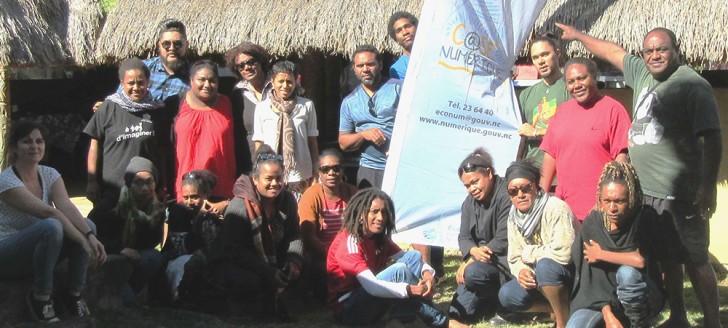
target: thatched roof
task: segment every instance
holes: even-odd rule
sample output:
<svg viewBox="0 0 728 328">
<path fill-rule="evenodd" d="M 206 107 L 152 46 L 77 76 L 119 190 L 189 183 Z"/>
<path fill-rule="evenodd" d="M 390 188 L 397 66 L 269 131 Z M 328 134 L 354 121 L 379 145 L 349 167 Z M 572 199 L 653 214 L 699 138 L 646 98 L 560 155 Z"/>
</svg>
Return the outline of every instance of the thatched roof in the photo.
<svg viewBox="0 0 728 328">
<path fill-rule="evenodd" d="M 204 2 L 194 1 L 156 0 L 151 1 L 127 0 L 121 2 L 110 13 L 97 45 L 97 54 L 105 60 L 116 60 L 148 52 L 154 48 L 157 24 L 167 18 L 178 18 L 187 25 L 191 48 L 198 53 L 222 53 L 243 41 L 250 41 L 264 45 L 275 55 L 301 54 L 313 49 L 325 52 L 348 55 L 358 44 L 370 43 L 383 50 L 397 53 L 401 50 L 387 37 L 386 22 L 394 11 L 404 10 L 419 14 L 423 0 L 400 1 L 394 0 L 273 0 L 263 1 L 235 0 Z M 572 23 L 595 36 L 617 42 L 631 51 L 641 48 L 642 37 L 653 27 L 663 26 L 673 29 L 678 36 L 686 57 L 692 61 L 706 60 L 716 62 L 726 62 L 726 51 L 728 36 L 728 3 L 724 0 L 692 0 L 653 2 L 642 0 L 549 0 L 536 23 L 536 31 L 555 30 L 554 21 Z M 567 51 L 569 55 L 588 55 L 584 49 L 571 44 Z"/>
<path fill-rule="evenodd" d="M 102 16 L 98 0 L 0 0 L 0 66 L 13 66 L 56 65 L 73 64 L 82 66 L 92 63 L 95 57 L 93 53 L 93 45 L 100 28 Z"/>
</svg>

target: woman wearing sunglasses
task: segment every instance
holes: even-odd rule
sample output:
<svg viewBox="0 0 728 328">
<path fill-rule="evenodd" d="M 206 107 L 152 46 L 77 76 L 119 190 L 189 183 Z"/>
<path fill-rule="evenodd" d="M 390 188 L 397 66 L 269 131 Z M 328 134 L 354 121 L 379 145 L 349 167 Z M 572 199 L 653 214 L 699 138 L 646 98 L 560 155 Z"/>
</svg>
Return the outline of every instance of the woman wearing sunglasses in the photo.
<svg viewBox="0 0 728 328">
<path fill-rule="evenodd" d="M 572 278 L 567 266 L 571 260 L 571 246 L 575 237 L 575 231 L 579 231 L 579 224 L 569 207 L 565 202 L 555 197 L 551 197 L 539 187 L 540 170 L 529 161 L 519 161 L 512 164 L 506 171 L 507 191 L 512 203 L 508 217 L 508 261 L 511 272 L 516 278 L 503 285 L 499 292 L 500 303 L 507 309 L 514 312 L 553 312 L 556 320 L 556 327 L 565 328 L 569 315 L 569 286 Z"/>
<path fill-rule="evenodd" d="M 239 80 L 239 81 L 234 87 L 230 97 L 233 108 L 233 115 L 238 116 L 242 118 L 251 155 L 255 152 L 254 144 L 252 140 L 254 129 L 254 116 L 256 105 L 267 99 L 272 88 L 272 84 L 268 72 L 270 69 L 270 56 L 266 49 L 259 45 L 249 42 L 244 42 L 229 51 L 226 55 L 226 60 L 228 67 Z"/>
<path fill-rule="evenodd" d="M 314 184 L 305 191 L 299 203 L 298 210 L 300 220 L 306 266 L 311 269 L 307 274 L 310 283 L 308 285 L 313 292 L 315 296 L 320 296 L 324 301 L 326 293 L 326 258 L 329 246 L 342 226 L 341 218 L 351 197 L 357 192 L 356 187 L 343 181 L 344 173 L 341 163 L 341 154 L 338 150 L 330 148 L 322 151 L 319 160 L 319 171 L 318 178 L 321 184 Z"/>
<path fill-rule="evenodd" d="M 468 193 L 461 207 L 461 223 L 458 241 L 463 261 L 457 270 L 456 279 L 458 287 L 453 297 L 450 308 L 451 327 L 464 326 L 462 322 L 478 322 L 483 316 L 494 315 L 499 306 L 497 299 L 498 290 L 508 274 L 507 263 L 505 259 L 507 248 L 507 236 L 506 223 L 511 203 L 506 192 L 506 183 L 503 178 L 497 175 L 494 170 L 492 157 L 483 148 L 478 148 L 463 160 L 458 170 L 458 174 Z M 489 321 L 494 324 L 503 320 L 497 315 Z"/>
</svg>

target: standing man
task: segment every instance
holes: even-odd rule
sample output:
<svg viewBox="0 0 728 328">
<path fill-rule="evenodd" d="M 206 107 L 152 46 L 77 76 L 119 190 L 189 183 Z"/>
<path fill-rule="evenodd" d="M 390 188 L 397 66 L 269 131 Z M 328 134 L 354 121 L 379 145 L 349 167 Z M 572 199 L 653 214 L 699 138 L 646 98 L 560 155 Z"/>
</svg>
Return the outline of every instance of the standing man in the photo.
<svg viewBox="0 0 728 328">
<path fill-rule="evenodd" d="M 360 83 L 348 96 L 343 99 L 340 112 L 339 145 L 343 151 L 349 151 L 362 150 L 357 177 L 357 184 L 359 189 L 374 187 L 381 189 L 384 171 L 397 108 L 401 90 L 400 81 L 394 80 L 382 81 L 381 75 L 382 66 L 379 51 L 373 45 L 359 45 L 353 53 L 353 70 Z"/>
<path fill-rule="evenodd" d="M 633 122 L 629 135 L 629 153 L 642 184 L 645 205 L 654 207 L 660 215 L 663 227 L 676 228 L 680 239 L 675 241 L 671 256 L 662 263 L 662 267 L 671 310 L 671 314 L 665 326 L 689 326 L 685 311 L 682 290 L 683 273 L 681 263 L 684 264 L 702 307 L 705 327 L 720 327 L 717 284 L 714 271 L 708 260 L 709 232 L 709 220 L 714 212 L 716 204 L 716 185 L 722 150 L 717 103 L 710 84 L 690 68 L 680 63 L 678 46 L 674 32 L 665 28 L 656 28 L 647 33 L 643 41 L 642 58 L 629 54 L 617 44 L 589 36 L 570 26 L 556 24 L 564 31 L 562 39 L 580 41 L 586 49 L 623 71 L 626 83 L 634 90 Z"/>
<path fill-rule="evenodd" d="M 404 80 L 417 28 L 418 20 L 415 16 L 408 12 L 398 11 L 393 14 L 389 19 L 388 30 L 389 36 L 399 45 L 403 48 L 404 52 L 390 68 L 390 78 Z"/>
<path fill-rule="evenodd" d="M 153 99 L 158 101 L 163 100 L 170 96 L 186 91 L 190 88 L 189 77 L 189 64 L 186 60 L 188 45 L 185 25 L 180 21 L 172 19 L 168 19 L 160 23 L 160 27 L 157 44 L 159 56 L 144 60 L 144 64 L 150 69 L 150 84 L 148 90 L 151 94 Z"/>
<path fill-rule="evenodd" d="M 526 139 L 526 147 L 522 159 L 532 159 L 535 165 L 540 168 L 543 160 L 543 151 L 539 150 L 540 145 L 558 106 L 572 97 L 567 91 L 560 65 L 560 49 L 553 35 L 549 33 L 535 37 L 530 49 L 531 60 L 541 76 L 541 81 L 525 89 L 520 93 L 519 102 L 523 116 L 527 122 L 518 128 L 519 135 Z"/>
</svg>

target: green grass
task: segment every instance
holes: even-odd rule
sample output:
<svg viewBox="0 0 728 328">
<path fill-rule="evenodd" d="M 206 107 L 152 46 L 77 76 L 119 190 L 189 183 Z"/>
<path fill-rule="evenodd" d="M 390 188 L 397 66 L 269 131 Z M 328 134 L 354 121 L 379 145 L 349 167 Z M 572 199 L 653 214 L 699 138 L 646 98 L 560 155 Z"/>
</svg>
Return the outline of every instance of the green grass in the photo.
<svg viewBox="0 0 728 328">
<path fill-rule="evenodd" d="M 54 327 L 131 327 L 135 328 L 168 327 L 219 327 L 223 328 L 242 327 L 341 327 L 335 323 L 329 310 L 324 307 L 297 298 L 292 302 L 290 310 L 293 316 L 297 319 L 297 323 L 285 324 L 260 323 L 249 317 L 229 317 L 223 318 L 187 311 L 164 308 L 105 310 L 95 309 L 94 318 L 90 320 L 64 322 Z M 444 280 L 438 287 L 438 291 L 443 295 L 434 301 L 440 309 L 447 310 L 448 306 L 456 287 L 455 280 L 455 273 L 459 264 L 459 258 L 454 251 L 447 250 L 446 255 L 446 275 Z M 700 307 L 690 283 L 685 282 L 685 298 L 690 322 L 693 327 L 702 327 L 702 315 L 700 311 Z M 728 326 L 728 281 L 725 270 L 720 267 L 718 275 L 721 282 L 719 286 L 720 300 L 721 323 Z M 539 324 L 531 324 L 509 325 L 505 327 L 551 327 L 553 323 L 543 323 Z M 46 327 L 48 325 L 24 324 L 17 327 Z M 661 314 L 660 323 L 666 319 L 670 311 L 666 310 Z M 475 324 L 474 327 L 488 327 L 487 320 Z M 417 321 L 406 327 L 425 327 L 421 322 Z M 370 327 L 382 327 L 386 322 L 380 322 Z"/>
</svg>

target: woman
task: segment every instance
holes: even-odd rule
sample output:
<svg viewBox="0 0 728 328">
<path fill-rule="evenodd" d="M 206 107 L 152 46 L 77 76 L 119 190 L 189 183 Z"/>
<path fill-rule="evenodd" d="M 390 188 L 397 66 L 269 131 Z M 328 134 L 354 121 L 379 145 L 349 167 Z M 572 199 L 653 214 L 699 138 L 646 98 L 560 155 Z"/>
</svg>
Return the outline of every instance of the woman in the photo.
<svg viewBox="0 0 728 328">
<path fill-rule="evenodd" d="M 95 211 L 91 219 L 95 222 L 98 227 L 99 238 L 106 244 L 110 255 L 106 264 L 121 286 L 120 290 L 123 304 L 127 306 L 137 306 L 136 296 L 160 269 L 163 261 L 162 254 L 154 248 L 161 243 L 165 209 L 163 204 L 159 201 L 155 192 L 158 175 L 157 169 L 151 161 L 141 157 L 133 157 L 126 167 L 124 178 L 125 184 L 120 193 L 118 201 L 113 209 L 106 211 Z"/>
<path fill-rule="evenodd" d="M 556 320 L 556 327 L 564 328 L 569 316 L 569 286 L 571 275 L 567 267 L 571 259 L 571 245 L 579 225 L 568 206 L 565 202 L 555 197 L 549 197 L 549 193 L 539 188 L 540 170 L 529 161 L 519 161 L 512 164 L 506 171 L 507 191 L 512 203 L 508 218 L 508 260 L 511 272 L 516 278 L 503 285 L 499 292 L 499 299 L 503 307 L 514 312 L 553 312 Z"/>
<path fill-rule="evenodd" d="M 105 247 L 96 239 L 94 223 L 84 218 L 69 198 L 62 178 L 55 169 L 39 164 L 45 153 L 45 143 L 39 126 L 29 122 L 17 122 L 8 135 L 8 153 L 11 166 L 0 173 L 0 268 L 0 279 L 14 279 L 30 276 L 34 277 L 33 291 L 28 294 L 26 301 L 33 319 L 40 322 L 58 322 L 51 296 L 53 289 L 54 268 L 57 262 L 64 257 L 69 257 L 69 275 L 68 290 L 60 297 L 75 316 L 90 316 L 89 309 L 81 295 L 89 262 L 100 265 L 106 259 Z"/>
<path fill-rule="evenodd" d="M 309 187 L 303 194 L 298 206 L 298 210 L 304 247 L 304 253 L 307 265 L 310 269 L 310 276 L 309 287 L 313 290 L 315 295 L 319 295 L 325 298 L 326 290 L 326 257 L 329 246 L 342 226 L 341 218 L 351 197 L 357 192 L 356 187 L 343 181 L 344 171 L 341 162 L 341 154 L 338 150 L 332 148 L 322 151 L 319 160 L 319 176 L 320 184 L 315 184 Z"/>
<path fill-rule="evenodd" d="M 594 186 L 604 165 L 611 160 L 627 161 L 627 138 L 630 127 L 630 119 L 623 105 L 613 98 L 600 94 L 597 85 L 598 72 L 596 64 L 592 60 L 584 58 L 573 58 L 565 64 L 565 78 L 567 90 L 574 98 L 561 104 L 552 118 L 548 130 L 540 147 L 544 152 L 542 168 L 543 172 L 540 185 L 543 190 L 549 190 L 554 176 L 558 174 L 558 185 L 556 189 L 555 196 L 565 201 L 579 220 L 583 220 L 594 206 L 595 192 Z"/>
<path fill-rule="evenodd" d="M 236 137 L 234 133 L 234 125 L 230 101 L 226 96 L 218 93 L 218 67 L 214 62 L 207 60 L 202 60 L 193 64 L 190 71 L 191 89 L 184 96 L 179 107 L 179 113 L 174 124 L 175 144 L 177 163 L 176 189 L 177 202 L 182 201 L 181 186 L 183 174 L 193 170 L 207 169 L 218 178 L 218 183 L 210 192 L 210 200 L 213 204 L 213 212 L 222 213 L 232 195 L 232 188 L 237 174 L 241 171 L 237 166 L 237 152 L 248 152 L 247 145 L 242 147 L 245 140 L 242 136 Z"/>
<path fill-rule="evenodd" d="M 312 100 L 297 96 L 297 81 L 298 71 L 293 63 L 288 61 L 282 61 L 273 65 L 271 72 L 272 89 L 269 98 L 262 102 L 256 107 L 253 139 L 256 143 L 256 148 L 262 144 L 271 145 L 276 153 L 283 155 L 284 163 L 284 175 L 286 179 L 286 187 L 299 199 L 301 195 L 311 183 L 316 173 L 314 161 L 318 160 L 318 145 L 317 138 L 318 134 L 316 113 Z"/>
<path fill-rule="evenodd" d="M 391 239 L 391 234 L 395 229 L 394 206 L 390 196 L 375 188 L 368 188 L 360 191 L 352 197 L 344 214 L 343 229 L 337 234 L 330 247 L 327 258 L 329 302 L 334 311 L 334 317 L 337 322 L 347 325 L 364 325 L 374 323 L 389 312 L 389 319 L 407 319 L 416 313 L 427 326 L 446 327 L 448 323 L 447 316 L 432 304 L 428 297 L 433 293 L 435 271 L 423 261 L 418 251 L 403 252 Z M 395 260 L 394 264 L 387 266 L 389 260 Z"/>
<path fill-rule="evenodd" d="M 507 237 L 506 222 L 511 204 L 506 191 L 506 181 L 495 173 L 492 157 L 482 148 L 478 148 L 463 160 L 458 170 L 459 177 L 466 188 L 468 195 L 462 204 L 460 229 L 458 241 L 463 261 L 456 272 L 457 289 L 450 306 L 451 326 L 462 326 L 464 322 L 477 322 L 481 317 L 495 314 L 498 309 L 497 294 L 502 282 L 507 278 L 508 268 L 505 260 L 507 248 Z M 495 325 L 504 321 L 497 313 L 491 318 L 490 323 Z"/>
<path fill-rule="evenodd" d="M 206 252 L 213 241 L 217 237 L 221 224 L 221 216 L 211 212 L 212 207 L 207 201 L 211 189 L 216 185 L 217 179 L 212 173 L 206 170 L 195 170 L 183 175 L 181 193 L 183 201 L 169 206 L 167 219 L 168 231 L 167 240 L 162 252 L 168 262 L 165 272 L 171 289 L 172 301 L 179 300 L 178 288 L 185 272 L 185 265 L 195 251 L 199 250 Z"/>
<path fill-rule="evenodd" d="M 107 210 L 114 206 L 118 198 L 120 190 L 124 184 L 124 164 L 128 163 L 133 156 L 147 157 L 161 167 L 164 167 L 157 155 L 166 152 L 166 139 L 158 136 L 169 136 L 170 115 L 162 102 L 155 102 L 148 91 L 150 71 L 140 59 L 130 58 L 121 62 L 118 72 L 120 87 L 117 92 L 107 97 L 92 117 L 83 132 L 92 138 L 89 147 L 87 162 L 88 179 L 87 184 L 87 196 L 94 204 L 94 208 Z"/>
<path fill-rule="evenodd" d="M 584 221 L 579 235 L 572 247 L 572 256 L 575 263 L 576 275 L 571 304 L 572 314 L 566 327 L 620 327 L 624 326 L 639 327 L 651 327 L 651 319 L 661 312 L 663 305 L 664 297 L 656 283 L 662 283 L 654 260 L 666 258 L 663 251 L 669 248 L 667 243 L 673 242 L 678 234 L 674 231 L 669 235 L 661 232 L 657 214 L 651 207 L 642 205 L 642 193 L 639 179 L 633 166 L 627 163 L 612 161 L 605 166 L 598 183 L 597 206 Z"/>
<path fill-rule="evenodd" d="M 283 189 L 283 168 L 280 158 L 265 144 L 258 148 L 255 165 L 251 177 L 241 176 L 238 180 L 247 180 L 246 185 L 230 203 L 225 213 L 221 233 L 214 243 L 208 255 L 209 267 L 212 273 L 207 276 L 222 277 L 215 285 L 224 286 L 231 296 L 239 297 L 260 295 L 261 315 L 275 317 L 278 321 L 288 322 L 293 320 L 282 305 L 284 298 L 279 296 L 287 286 L 298 279 L 302 266 L 302 248 L 296 202 L 292 194 Z"/>
<path fill-rule="evenodd" d="M 225 57 L 228 67 L 240 81 L 234 86 L 233 91 L 230 97 L 232 103 L 234 116 L 241 118 L 247 135 L 247 141 L 250 148 L 250 155 L 255 152 L 255 146 L 252 139 L 254 128 L 254 116 L 256 105 L 267 99 L 273 86 L 267 73 L 270 68 L 270 56 L 266 50 L 259 45 L 249 42 L 244 42 L 227 52 Z M 242 172 L 247 174 L 252 166 L 252 163 L 248 163 L 249 169 Z"/>
</svg>

